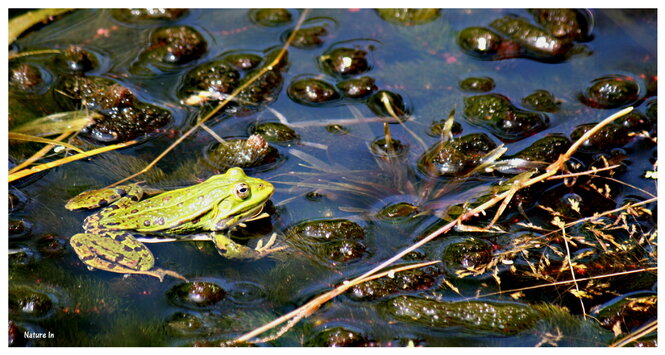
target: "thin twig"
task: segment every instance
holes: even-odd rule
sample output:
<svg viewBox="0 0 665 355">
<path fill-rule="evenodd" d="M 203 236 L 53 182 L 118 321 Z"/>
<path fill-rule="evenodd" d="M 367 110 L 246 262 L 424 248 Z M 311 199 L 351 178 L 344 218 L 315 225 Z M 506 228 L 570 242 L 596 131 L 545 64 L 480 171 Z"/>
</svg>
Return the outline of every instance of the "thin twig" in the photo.
<svg viewBox="0 0 665 355">
<path fill-rule="evenodd" d="M 301 141 L 297 143 L 302 146 L 305 146 L 313 148 L 322 150 L 326 150 L 328 149 L 328 145 L 323 144 L 314 142 L 306 141 Z"/>
<path fill-rule="evenodd" d="M 206 125 L 202 123 L 201 125 L 201 129 L 202 128 L 215 139 L 221 144 L 225 144 L 226 143 L 225 140 L 218 135 L 210 128 Z"/>
<path fill-rule="evenodd" d="M 281 123 L 285 125 L 290 125 L 288 121 L 285 116 L 275 109 L 268 106 L 268 107 L 265 108 L 270 112 L 276 117 L 277 117 L 280 122 Z"/>
<path fill-rule="evenodd" d="M 47 49 L 43 50 L 39 50 L 24 52 L 12 54 L 8 56 L 8 60 L 14 60 L 22 57 L 35 55 L 50 54 L 58 54 L 62 52 L 61 50 L 51 49 Z"/>
<path fill-rule="evenodd" d="M 474 298 L 480 298 L 498 295 L 511 293 L 530 290 L 542 288 L 562 285 L 569 284 L 575 282 L 572 280 L 566 280 L 562 281 L 552 282 L 547 284 L 537 285 L 514 289 L 509 290 L 505 290 L 489 293 L 478 295 Z M 577 278 L 576 281 L 579 282 L 605 278 L 620 276 L 636 273 L 653 271 L 657 271 L 658 267 L 650 267 L 648 268 L 638 269 L 602 275 L 594 276 L 583 278 Z"/>
<path fill-rule="evenodd" d="M 586 309 L 583 301 L 579 293 L 580 291 L 578 282 L 576 278 L 575 273 L 573 266 L 569 245 L 569 239 L 567 235 L 566 236 L 566 231 L 565 226 L 562 225 L 561 228 L 562 235 L 566 249 L 566 259 L 569 269 L 574 286 L 577 292 L 574 296 L 578 298 L 581 305 L 582 312 L 584 317 L 586 318 Z"/>
<path fill-rule="evenodd" d="M 348 125 L 368 123 L 376 122 L 380 122 L 397 123 L 398 120 L 387 118 L 374 117 L 370 118 L 365 118 L 361 119 L 355 118 L 347 118 L 331 119 L 299 122 L 289 123 L 290 128 L 297 128 L 320 127 L 332 125 Z"/>
<path fill-rule="evenodd" d="M 585 171 L 576 173 L 562 174 L 550 177 L 550 180 L 557 179 L 562 179 L 572 177 L 587 175 L 592 175 L 598 172 L 615 169 L 616 168 L 620 167 L 620 165 L 614 165 L 606 167 L 596 169 L 592 169 Z"/>
</svg>

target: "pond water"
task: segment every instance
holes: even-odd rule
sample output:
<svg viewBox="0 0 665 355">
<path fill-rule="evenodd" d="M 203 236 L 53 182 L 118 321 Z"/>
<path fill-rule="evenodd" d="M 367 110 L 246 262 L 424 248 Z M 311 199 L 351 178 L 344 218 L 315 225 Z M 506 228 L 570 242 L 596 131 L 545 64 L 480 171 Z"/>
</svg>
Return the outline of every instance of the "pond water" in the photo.
<svg viewBox="0 0 665 355">
<path fill-rule="evenodd" d="M 10 46 L 12 53 L 57 49 L 62 53 L 36 53 L 10 60 L 9 132 L 42 116 L 84 108 L 103 115 L 69 142 L 85 150 L 136 139 L 135 145 L 64 165 L 9 183 L 9 298 L 10 344 L 33 346 L 217 346 L 299 307 L 311 299 L 373 268 L 498 191 L 490 188 L 528 170 L 538 174 L 595 123 L 625 107 L 634 106 L 634 112 L 605 129 L 581 147 L 566 165 L 570 173 L 619 164 L 603 173 L 547 181 L 517 193 L 492 232 L 451 230 L 405 256 L 395 266 L 437 259 L 440 263 L 358 286 L 328 302 L 281 337 L 260 346 L 606 346 L 655 319 L 656 252 L 655 183 L 657 101 L 656 10 L 574 10 L 552 13 L 534 10 L 310 10 L 285 58 L 266 69 L 298 22 L 303 10 L 196 10 L 143 13 L 89 9 L 70 12 L 23 35 Z M 263 76 L 204 124 L 212 131 L 197 129 L 147 173 L 134 178 L 149 189 L 168 190 L 193 185 L 238 165 L 250 176 L 271 182 L 276 189 L 265 210 L 271 215 L 230 232 L 235 241 L 252 248 L 276 234 L 278 251 L 255 261 L 221 257 L 211 242 L 148 243 L 158 267 L 176 271 L 190 281 L 89 270 L 68 242 L 91 212 L 65 210 L 67 201 L 83 191 L 102 188 L 139 171 L 256 72 L 265 68 Z M 43 145 L 9 140 L 9 169 L 33 155 Z M 491 171 L 473 169 L 500 143 L 507 149 Z M 292 128 L 292 135 L 277 141 L 259 128 L 278 121 Z M 497 208 L 465 223 L 479 228 L 488 225 Z M 452 139 L 440 132 L 453 109 Z M 582 218 L 617 209 L 592 222 L 578 223 Z M 43 157 L 38 163 L 63 157 L 61 150 Z M 626 296 L 638 300 L 643 307 L 626 306 Z M 46 339 L 25 339 L 26 334 L 47 333 Z M 653 331 L 639 345 L 656 344 Z M 570 223 L 564 234 L 553 219 Z M 580 282 L 551 283 L 571 280 L 571 270 Z M 620 207 L 647 201 L 636 208 Z"/>
</svg>

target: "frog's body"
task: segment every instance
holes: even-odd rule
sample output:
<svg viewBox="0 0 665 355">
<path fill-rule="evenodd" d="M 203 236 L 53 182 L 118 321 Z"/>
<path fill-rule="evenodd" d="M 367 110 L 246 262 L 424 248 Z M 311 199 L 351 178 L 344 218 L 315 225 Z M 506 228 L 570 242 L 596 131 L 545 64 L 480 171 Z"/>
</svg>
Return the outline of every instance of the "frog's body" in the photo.
<svg viewBox="0 0 665 355">
<path fill-rule="evenodd" d="M 179 274 L 169 270 L 153 269 L 154 257 L 142 242 L 159 242 L 181 240 L 213 240 L 220 253 L 228 257 L 252 258 L 262 256 L 269 245 L 260 250 L 255 250 L 236 244 L 225 233 L 237 226 L 244 226 L 244 222 L 269 216 L 262 209 L 274 191 L 272 184 L 263 180 L 246 176 L 241 168 L 231 168 L 224 174 L 216 175 L 199 184 L 163 193 L 142 201 L 143 189 L 137 184 L 85 192 L 70 200 L 66 205 L 67 209 L 95 208 L 114 203 L 98 212 L 87 217 L 83 225 L 86 232 L 74 235 L 69 241 L 80 259 L 90 267 L 113 272 L 151 275 L 161 279 L 166 275 L 182 278 Z M 195 232 L 213 232 L 205 235 L 189 236 L 183 234 Z M 130 233 L 139 232 L 147 235 L 139 240 Z"/>
</svg>

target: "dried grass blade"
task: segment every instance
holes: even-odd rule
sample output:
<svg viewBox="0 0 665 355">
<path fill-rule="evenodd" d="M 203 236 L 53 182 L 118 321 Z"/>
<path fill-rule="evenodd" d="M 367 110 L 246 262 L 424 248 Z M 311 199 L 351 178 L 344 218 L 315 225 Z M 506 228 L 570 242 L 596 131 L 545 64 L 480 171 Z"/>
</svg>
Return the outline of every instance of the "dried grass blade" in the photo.
<svg viewBox="0 0 665 355">
<path fill-rule="evenodd" d="M 494 163 L 509 149 L 502 144 L 497 147 L 489 152 L 484 156 L 480 160 L 480 164 L 473 169 L 473 170 L 464 176 L 467 177 L 472 175 L 478 172 L 484 172 L 486 168 L 490 167 Z"/>
<path fill-rule="evenodd" d="M 12 129 L 11 132 L 20 133 L 35 136 L 48 136 L 70 131 L 79 131 L 92 123 L 93 120 L 103 116 L 98 113 L 85 110 L 75 111 L 61 112 L 38 118 L 20 126 Z"/>
<path fill-rule="evenodd" d="M 360 119 L 354 118 L 333 119 L 329 119 L 313 121 L 309 121 L 289 123 L 290 128 L 299 128 L 320 127 L 332 125 L 349 125 L 371 123 L 376 122 L 380 122 L 397 123 L 397 120 L 389 118 L 373 117 Z"/>
<path fill-rule="evenodd" d="M 615 120 L 629 113 L 633 110 L 632 105 L 608 117 L 586 132 L 576 141 L 571 145 L 566 153 L 561 156 L 561 160 L 564 162 L 569 160 L 572 155 L 593 135 L 598 132 L 601 128 Z M 556 162 L 551 164 L 547 169 L 548 170 L 556 168 L 557 171 L 562 163 Z"/>
<path fill-rule="evenodd" d="M 299 150 L 293 149 L 289 149 L 289 153 L 294 156 L 298 158 L 311 165 L 312 168 L 319 171 L 331 173 L 336 173 L 338 170 L 334 168 L 330 165 L 315 157 L 310 154 L 304 152 Z"/>
<path fill-rule="evenodd" d="M 55 140 L 34 136 L 13 132 L 8 132 L 8 138 L 11 140 L 23 141 L 32 142 L 43 143 L 53 145 L 58 145 L 66 147 L 76 151 L 79 153 L 85 153 L 83 150 L 71 144 Z"/>
<path fill-rule="evenodd" d="M 452 131 L 454 123 L 454 118 L 456 110 L 457 109 L 453 108 L 450 113 L 448 118 L 444 124 L 444 126 L 441 132 L 441 143 L 445 143 L 453 137 Z"/>
<path fill-rule="evenodd" d="M 53 143 L 45 146 L 37 152 L 23 162 L 13 168 L 13 169 L 9 170 L 9 174 L 13 173 L 22 169 L 28 166 L 34 162 L 41 158 L 49 152 L 54 146 Z M 60 142 L 73 132 L 65 132 L 59 136 L 54 139 L 54 141 Z"/>
<path fill-rule="evenodd" d="M 414 139 L 421 145 L 423 150 L 427 150 L 428 147 L 425 142 L 421 139 L 419 135 L 416 134 L 410 129 L 408 127 L 394 110 L 390 103 L 389 97 L 383 92 L 380 99 L 387 111 L 392 117 L 394 119 L 410 134 L 411 134 Z"/>
<path fill-rule="evenodd" d="M 95 149 L 64 158 L 27 169 L 25 169 L 9 175 L 8 180 L 10 183 L 18 179 L 55 167 L 66 164 L 70 162 L 94 156 L 95 155 L 125 147 L 135 144 L 138 141 L 130 141 L 126 142 L 104 147 Z"/>
<path fill-rule="evenodd" d="M 13 54 L 8 57 L 9 60 L 12 60 L 24 57 L 36 55 L 51 54 L 58 54 L 62 52 L 61 50 L 53 49 L 47 49 L 43 50 L 38 50 L 23 52 Z"/>
<path fill-rule="evenodd" d="M 40 22 L 47 21 L 50 17 L 59 15 L 73 10 L 71 9 L 62 8 L 60 9 L 42 9 L 28 12 L 22 15 L 9 20 L 8 27 L 8 43 L 10 44 L 14 41 L 24 32 Z"/>
<path fill-rule="evenodd" d="M 357 193 L 372 197 L 374 197 L 369 190 L 363 189 L 352 185 L 338 184 L 320 183 L 298 182 L 293 182 L 272 181 L 271 179 L 271 183 L 282 184 L 287 184 L 294 185 L 294 187 L 306 188 L 315 189 L 319 189 L 333 191 L 353 191 Z"/>
</svg>

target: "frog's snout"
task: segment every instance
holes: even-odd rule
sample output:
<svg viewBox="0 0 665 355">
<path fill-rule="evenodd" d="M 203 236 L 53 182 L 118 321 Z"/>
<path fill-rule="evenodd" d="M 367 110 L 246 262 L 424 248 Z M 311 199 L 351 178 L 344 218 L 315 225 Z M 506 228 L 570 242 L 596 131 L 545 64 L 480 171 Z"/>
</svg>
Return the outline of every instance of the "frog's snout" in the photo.
<svg viewBox="0 0 665 355">
<path fill-rule="evenodd" d="M 257 184 L 257 189 L 260 191 L 265 192 L 269 192 L 271 196 L 273 191 L 274 191 L 274 187 L 271 183 L 267 182 L 264 182 Z"/>
</svg>

